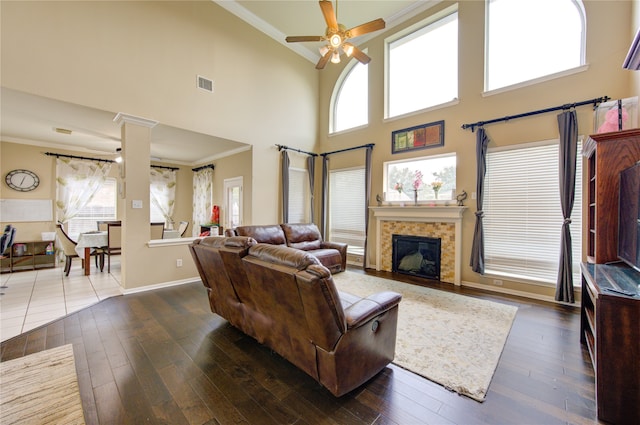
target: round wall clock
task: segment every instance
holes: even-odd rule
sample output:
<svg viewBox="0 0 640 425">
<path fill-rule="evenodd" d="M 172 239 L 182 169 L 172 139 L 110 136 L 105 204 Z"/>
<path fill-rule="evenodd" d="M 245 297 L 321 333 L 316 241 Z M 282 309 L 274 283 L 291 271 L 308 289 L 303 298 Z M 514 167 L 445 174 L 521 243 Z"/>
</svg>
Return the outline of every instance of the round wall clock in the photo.
<svg viewBox="0 0 640 425">
<path fill-rule="evenodd" d="M 12 189 L 19 191 L 24 192 L 32 191 L 38 187 L 40 181 L 38 176 L 34 172 L 27 170 L 22 169 L 19 169 L 8 172 L 5 178 L 6 184 Z"/>
</svg>

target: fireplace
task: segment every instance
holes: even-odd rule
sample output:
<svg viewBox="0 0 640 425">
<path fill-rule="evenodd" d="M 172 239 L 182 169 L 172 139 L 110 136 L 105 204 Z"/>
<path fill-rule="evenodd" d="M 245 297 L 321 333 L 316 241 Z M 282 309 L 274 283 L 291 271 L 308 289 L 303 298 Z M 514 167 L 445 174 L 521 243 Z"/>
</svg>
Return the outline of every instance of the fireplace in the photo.
<svg viewBox="0 0 640 425">
<path fill-rule="evenodd" d="M 392 234 L 392 271 L 394 272 L 418 276 L 426 278 L 440 280 L 441 258 L 441 238 Z"/>
<path fill-rule="evenodd" d="M 368 267 L 371 260 L 375 261 L 375 270 L 392 272 L 392 235 L 396 234 L 437 238 L 441 238 L 440 269 L 440 281 L 460 285 L 461 281 L 462 249 L 462 216 L 467 207 L 447 205 L 441 206 L 433 206 L 422 205 L 405 207 L 397 206 L 375 206 L 369 207 L 375 219 L 375 258 L 367 259 Z"/>
</svg>

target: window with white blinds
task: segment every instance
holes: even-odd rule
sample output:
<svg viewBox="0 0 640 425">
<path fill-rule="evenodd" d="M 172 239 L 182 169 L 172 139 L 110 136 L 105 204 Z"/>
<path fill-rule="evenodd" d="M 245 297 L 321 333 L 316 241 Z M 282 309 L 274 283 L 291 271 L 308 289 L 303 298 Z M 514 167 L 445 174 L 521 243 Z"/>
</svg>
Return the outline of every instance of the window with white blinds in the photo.
<svg viewBox="0 0 640 425">
<path fill-rule="evenodd" d="M 291 168 L 289 168 L 289 204 L 288 219 L 290 223 L 305 223 L 310 221 L 309 214 L 309 183 L 307 170 Z"/>
<path fill-rule="evenodd" d="M 560 251 L 561 228 L 563 221 L 559 190 L 559 150 L 558 141 L 535 144 L 529 144 L 507 149 L 489 149 L 487 153 L 487 169 L 485 181 L 484 209 L 485 272 L 489 274 L 504 275 L 544 283 L 556 284 Z M 582 159 L 578 154 L 576 176 L 576 191 L 571 226 L 574 284 L 580 282 L 579 271 L 582 241 Z M 582 149 L 579 143 L 578 152 Z"/>
<path fill-rule="evenodd" d="M 330 172 L 330 190 L 329 194 L 330 202 L 329 234 L 328 239 L 335 242 L 347 243 L 350 250 L 357 248 L 364 248 L 365 234 L 365 168 L 349 169 L 334 170 Z"/>
<path fill-rule="evenodd" d="M 107 178 L 101 187 L 96 192 L 91 199 L 78 213 L 78 214 L 68 221 L 67 226 L 67 232 L 72 239 L 77 240 L 80 233 L 97 230 L 97 221 L 112 221 L 116 220 L 117 203 L 117 190 L 116 179 L 112 178 Z"/>
</svg>

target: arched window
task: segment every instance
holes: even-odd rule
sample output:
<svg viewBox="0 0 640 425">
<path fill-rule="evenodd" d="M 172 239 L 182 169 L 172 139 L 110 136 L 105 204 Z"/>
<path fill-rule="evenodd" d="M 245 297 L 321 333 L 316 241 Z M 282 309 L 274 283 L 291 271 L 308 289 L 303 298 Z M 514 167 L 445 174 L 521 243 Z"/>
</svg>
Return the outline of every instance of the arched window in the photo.
<svg viewBox="0 0 640 425">
<path fill-rule="evenodd" d="M 586 22 L 583 4 L 580 0 L 486 0 L 485 61 L 486 66 L 485 79 L 485 90 L 489 91 L 540 78 L 584 65 L 585 61 L 585 48 Z"/>
<path fill-rule="evenodd" d="M 368 124 L 368 67 L 354 60 L 352 64 L 345 68 L 335 87 L 331 102 L 332 108 L 331 127 L 329 132 L 334 133 L 341 131 Z"/>
</svg>

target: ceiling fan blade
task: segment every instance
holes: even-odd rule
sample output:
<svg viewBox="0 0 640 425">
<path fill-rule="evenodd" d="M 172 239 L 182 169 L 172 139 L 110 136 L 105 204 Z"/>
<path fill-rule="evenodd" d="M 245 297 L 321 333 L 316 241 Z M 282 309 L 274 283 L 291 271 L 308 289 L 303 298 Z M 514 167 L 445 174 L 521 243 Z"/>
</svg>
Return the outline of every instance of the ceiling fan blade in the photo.
<svg viewBox="0 0 640 425">
<path fill-rule="evenodd" d="M 333 6 L 331 1 L 324 0 L 320 0 L 319 3 L 321 9 L 328 27 L 333 30 L 337 32 L 338 30 L 338 25 L 336 17 Z"/>
<path fill-rule="evenodd" d="M 320 70 L 324 69 L 324 68 L 331 57 L 334 51 L 330 50 L 317 62 L 316 69 Z"/>
<path fill-rule="evenodd" d="M 351 54 L 351 55 L 363 64 L 368 64 L 371 60 L 371 58 L 358 48 L 354 46 L 353 45 L 353 50 Z"/>
<path fill-rule="evenodd" d="M 312 42 L 323 41 L 325 37 L 321 36 L 287 36 L 285 40 L 288 42 Z"/>
<path fill-rule="evenodd" d="M 381 18 L 377 19 L 369 22 L 355 27 L 347 31 L 348 37 L 353 38 L 364 34 L 383 29 L 385 28 L 385 21 Z"/>
</svg>

